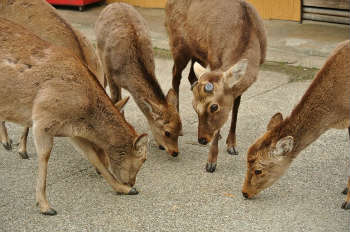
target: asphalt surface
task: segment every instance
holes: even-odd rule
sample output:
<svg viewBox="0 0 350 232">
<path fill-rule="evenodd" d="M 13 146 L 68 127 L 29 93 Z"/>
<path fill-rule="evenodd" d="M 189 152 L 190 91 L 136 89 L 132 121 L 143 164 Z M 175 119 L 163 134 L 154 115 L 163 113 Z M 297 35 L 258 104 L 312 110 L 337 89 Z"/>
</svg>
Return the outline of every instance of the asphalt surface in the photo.
<svg viewBox="0 0 350 232">
<path fill-rule="evenodd" d="M 276 72 L 260 72 L 258 81 L 243 95 L 238 119 L 237 130 L 238 156 L 231 156 L 226 153 L 225 142 L 229 127 L 229 122 L 223 128 L 216 173 L 207 173 L 205 169 L 208 147 L 199 145 L 197 141 L 197 117 L 191 105 L 192 95 L 186 76 L 188 69 L 184 74 L 180 95 L 180 111 L 184 129 L 184 136 L 180 138 L 180 154 L 176 159 L 158 149 L 152 138 L 150 142 L 148 159 L 138 175 L 136 185 L 141 194 L 134 196 L 116 195 L 103 178 L 97 175 L 92 165 L 69 144 L 68 139 L 56 138 L 49 164 L 47 190 L 49 202 L 58 212 L 58 216 L 50 217 L 41 215 L 35 204 L 35 190 L 37 171 L 37 159 L 31 133 L 28 140 L 29 160 L 21 160 L 14 147 L 14 151 L 7 151 L 0 146 L 0 231 L 237 231 L 349 231 L 350 211 L 345 211 L 340 208 L 345 198 L 341 193 L 346 183 L 349 166 L 350 147 L 347 131 L 332 130 L 327 132 L 301 153 L 291 166 L 286 175 L 277 183 L 263 192 L 255 200 L 246 200 L 242 197 L 241 190 L 246 169 L 246 152 L 250 144 L 265 131 L 266 126 L 272 115 L 279 111 L 286 116 L 298 102 L 311 81 L 290 82 L 287 75 Z M 125 108 L 126 117 L 139 133 L 150 133 L 146 121 L 132 99 Z M 156 58 L 156 73 L 164 92 L 170 88 L 172 60 Z M 9 134 L 15 143 L 19 140 L 22 128 L 13 124 L 8 124 Z"/>
</svg>

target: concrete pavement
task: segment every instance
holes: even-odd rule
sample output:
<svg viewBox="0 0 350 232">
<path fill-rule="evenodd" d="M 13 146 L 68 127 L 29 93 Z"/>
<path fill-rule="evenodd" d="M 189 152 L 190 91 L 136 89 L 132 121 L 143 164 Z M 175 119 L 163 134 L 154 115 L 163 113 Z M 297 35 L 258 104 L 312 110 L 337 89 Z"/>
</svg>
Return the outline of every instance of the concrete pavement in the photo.
<svg viewBox="0 0 350 232">
<path fill-rule="evenodd" d="M 274 20 L 265 20 L 265 24 L 268 36 L 268 42 L 267 61 L 286 62 L 295 66 L 312 67 L 320 68 L 329 54 L 336 46 L 340 42 L 349 39 L 350 30 L 348 25 L 341 25 L 315 22 L 311 21 L 305 21 L 301 24 L 297 22 Z M 105 6 L 90 6 L 86 12 L 80 12 L 68 7 L 59 7 L 60 14 L 76 27 L 84 33 L 91 41 L 95 42 L 95 37 L 93 27 L 98 15 Z M 150 33 L 154 47 L 167 50 L 169 49 L 168 38 L 164 24 L 165 12 L 161 9 L 151 9 L 137 8 L 149 24 Z"/>
<path fill-rule="evenodd" d="M 245 200 L 241 195 L 241 188 L 246 170 L 245 165 L 246 152 L 250 144 L 263 133 L 271 116 L 278 111 L 287 116 L 309 85 L 311 81 L 291 82 L 288 74 L 278 72 L 262 71 L 257 82 L 243 95 L 238 121 L 237 137 L 239 156 L 229 156 L 225 150 L 225 141 L 229 127 L 228 123 L 224 127 L 222 134 L 224 139 L 220 140 L 220 149 L 217 171 L 211 175 L 204 170 L 209 148 L 197 144 L 197 117 L 191 105 L 192 95 L 189 84 L 185 77 L 181 86 L 180 99 L 181 104 L 180 111 L 184 127 L 184 136 L 180 138 L 180 156 L 174 159 L 156 147 L 153 138 L 150 143 L 149 158 L 139 173 L 136 184 L 140 194 L 136 196 L 124 196 L 116 195 L 104 180 L 84 158 L 76 152 L 66 139 L 55 139 L 55 144 L 49 164 L 48 186 L 47 190 L 49 199 L 52 205 L 58 212 L 58 216 L 50 217 L 40 215 L 35 204 L 35 187 L 37 171 L 37 159 L 31 134 L 28 146 L 31 160 L 21 160 L 15 150 L 7 151 L 0 146 L 0 196 L 2 200 L 0 204 L 0 231 L 162 231 L 318 231 L 349 231 L 350 218 L 349 213 L 340 208 L 345 196 L 340 193 L 345 186 L 349 165 L 349 139 L 346 131 L 331 130 L 326 133 L 299 155 L 283 178 L 273 186 L 263 192 L 255 200 Z M 275 23 L 288 25 L 297 31 L 293 32 L 286 30 L 284 38 L 277 39 L 277 30 L 275 37 L 270 39 L 269 55 L 274 51 L 272 44 L 281 44 L 289 42 L 295 53 L 308 60 L 324 60 L 324 55 L 335 46 L 337 39 L 342 41 L 348 29 L 339 26 L 315 24 L 322 28 L 338 31 L 340 35 L 328 38 L 315 37 L 319 42 L 307 42 L 315 45 L 315 49 L 323 52 L 316 55 L 310 55 L 297 40 L 290 40 L 296 34 L 306 37 L 305 33 L 298 32 L 303 25 L 287 22 L 274 22 L 266 23 Z M 92 40 L 93 17 L 101 8 L 93 8 L 85 13 L 66 10 L 60 10 L 63 16 Z M 156 58 L 156 73 L 164 92 L 170 88 L 172 60 Z M 146 122 L 132 99 L 126 107 L 126 117 L 139 133 L 149 132 Z M 161 10 L 140 10 L 148 21 L 153 17 L 152 23 L 162 25 Z M 157 38 L 164 42 L 164 29 L 150 27 L 154 44 L 158 47 Z M 9 127 L 9 135 L 16 143 L 19 139 L 22 128 L 12 124 Z M 279 52 L 279 47 L 276 51 L 280 57 L 290 57 L 287 52 Z M 302 64 L 298 56 L 290 56 L 297 61 L 293 64 Z M 317 43 L 326 44 L 320 49 L 316 48 Z"/>
</svg>

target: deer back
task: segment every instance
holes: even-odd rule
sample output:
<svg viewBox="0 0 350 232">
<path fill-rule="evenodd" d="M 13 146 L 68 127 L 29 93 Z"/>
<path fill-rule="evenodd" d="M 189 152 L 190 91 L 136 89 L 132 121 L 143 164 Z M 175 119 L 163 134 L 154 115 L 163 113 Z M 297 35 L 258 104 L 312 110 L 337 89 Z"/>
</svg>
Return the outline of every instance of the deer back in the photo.
<svg viewBox="0 0 350 232">
<path fill-rule="evenodd" d="M 104 76 L 101 64 L 90 42 L 78 31 L 72 28 L 72 26 L 61 17 L 51 5 L 44 0 L 0 0 L 0 17 L 2 17 L 12 21 L 25 27 L 33 32 L 41 38 L 57 46 L 61 46 L 70 49 L 74 54 L 80 58 L 82 62 L 89 66 L 96 74 L 100 83 L 105 86 Z"/>
</svg>

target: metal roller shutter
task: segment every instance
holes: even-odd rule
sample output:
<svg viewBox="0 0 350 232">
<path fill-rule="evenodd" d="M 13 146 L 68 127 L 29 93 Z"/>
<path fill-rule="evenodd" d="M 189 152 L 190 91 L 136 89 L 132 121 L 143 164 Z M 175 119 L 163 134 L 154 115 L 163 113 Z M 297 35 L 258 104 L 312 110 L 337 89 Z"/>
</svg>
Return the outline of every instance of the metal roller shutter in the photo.
<svg viewBox="0 0 350 232">
<path fill-rule="evenodd" d="M 302 20 L 310 20 L 327 22 L 345 24 L 350 24 L 350 0 L 303 0 L 303 9 Z"/>
</svg>

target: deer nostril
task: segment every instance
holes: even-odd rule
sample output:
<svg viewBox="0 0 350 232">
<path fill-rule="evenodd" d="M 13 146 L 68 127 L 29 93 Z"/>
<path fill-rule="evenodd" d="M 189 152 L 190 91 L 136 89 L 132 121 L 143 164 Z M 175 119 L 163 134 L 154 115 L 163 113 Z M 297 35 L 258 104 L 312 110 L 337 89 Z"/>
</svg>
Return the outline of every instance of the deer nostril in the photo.
<svg viewBox="0 0 350 232">
<path fill-rule="evenodd" d="M 178 152 L 173 152 L 172 155 L 173 157 L 177 157 L 178 156 Z"/>
<path fill-rule="evenodd" d="M 247 193 L 246 192 L 242 192 L 242 194 L 244 197 L 244 198 L 248 199 L 249 197 Z"/>
<path fill-rule="evenodd" d="M 200 144 L 205 145 L 208 143 L 208 142 L 206 138 L 199 138 L 198 141 Z"/>
</svg>

